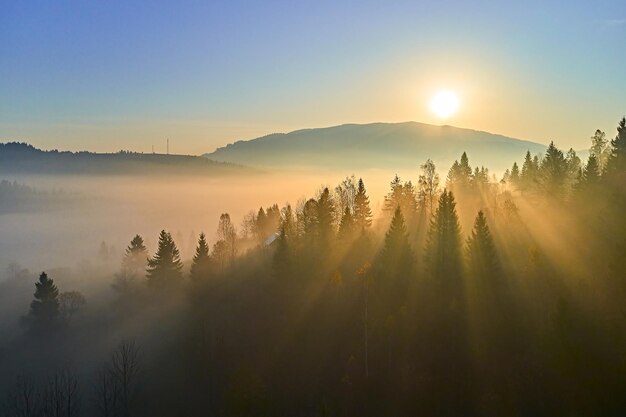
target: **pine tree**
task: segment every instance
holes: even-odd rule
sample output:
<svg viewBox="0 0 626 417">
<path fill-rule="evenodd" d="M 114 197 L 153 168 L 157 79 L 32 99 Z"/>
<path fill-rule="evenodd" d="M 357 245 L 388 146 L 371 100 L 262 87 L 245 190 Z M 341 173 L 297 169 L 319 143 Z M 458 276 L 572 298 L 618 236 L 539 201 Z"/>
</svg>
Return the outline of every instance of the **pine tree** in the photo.
<svg viewBox="0 0 626 417">
<path fill-rule="evenodd" d="M 199 237 L 195 253 L 190 270 L 190 278 L 193 280 L 200 280 L 204 278 L 208 274 L 210 266 L 209 246 L 208 245 L 205 234 L 201 233 Z"/>
<path fill-rule="evenodd" d="M 531 155 L 530 151 L 527 151 L 520 175 L 520 184 L 522 191 L 528 191 L 534 189 L 537 185 L 538 163 L 538 159 L 536 162 Z"/>
<path fill-rule="evenodd" d="M 132 274 L 134 274 L 145 268 L 147 256 L 147 250 L 143 239 L 140 235 L 136 235 L 131 241 L 125 251 L 125 255 L 122 261 L 122 268 Z"/>
<path fill-rule="evenodd" d="M 339 231 L 339 237 L 342 239 L 350 238 L 354 232 L 355 222 L 353 216 L 350 211 L 349 207 L 346 207 L 343 215 L 340 222 Z"/>
<path fill-rule="evenodd" d="M 333 237 L 335 232 L 334 227 L 335 208 L 329 192 L 329 188 L 324 188 L 317 202 L 317 224 L 320 242 L 323 245 L 328 245 Z"/>
<path fill-rule="evenodd" d="M 520 183 L 520 171 L 517 162 L 514 162 L 510 172 L 509 180 L 512 185 L 516 187 L 519 187 Z"/>
<path fill-rule="evenodd" d="M 34 296 L 35 299 L 31 302 L 29 315 L 32 320 L 33 327 L 41 331 L 48 330 L 56 324 L 59 316 L 60 307 L 59 298 L 59 291 L 54 283 L 53 279 L 49 278 L 45 272 L 41 272 L 38 282 L 35 283 L 36 289 Z"/>
<path fill-rule="evenodd" d="M 150 285 L 157 286 L 163 286 L 167 284 L 179 281 L 182 277 L 181 268 L 182 270 L 182 263 L 180 259 L 180 254 L 178 249 L 170 234 L 163 229 L 159 236 L 158 248 L 154 257 L 148 260 L 147 278 Z"/>
<path fill-rule="evenodd" d="M 428 233 L 425 254 L 426 268 L 432 278 L 441 285 L 444 289 L 452 292 L 460 290 L 460 288 L 454 288 L 461 285 L 461 235 L 460 226 L 456 209 L 456 204 L 452 192 L 444 190 L 439 199 L 439 204 L 432 219 Z"/>
<path fill-rule="evenodd" d="M 466 253 L 470 272 L 475 280 L 480 281 L 476 284 L 495 285 L 500 269 L 498 257 L 492 237 L 485 217 L 483 211 L 479 211 L 476 217 L 473 230 L 467 241 Z"/>
<path fill-rule="evenodd" d="M 544 192 L 549 196 L 558 198 L 563 196 L 565 192 L 565 184 L 567 179 L 568 171 L 567 162 L 562 152 L 551 142 L 547 149 L 546 154 L 541 164 L 541 178 Z"/>
<path fill-rule="evenodd" d="M 409 280 L 413 276 L 415 260 L 411 246 L 409 242 L 405 220 L 400 207 L 397 207 L 386 235 L 383 245 L 376 262 L 376 274 L 378 282 L 378 289 L 387 300 L 391 300 L 399 305 L 402 304 L 402 299 L 408 288 Z"/>
<path fill-rule="evenodd" d="M 369 199 L 366 193 L 365 187 L 362 179 L 360 178 L 358 182 L 358 187 L 357 192 L 355 197 L 354 208 L 354 218 L 356 226 L 361 230 L 366 229 L 370 227 L 372 222 L 372 211 L 371 211 Z"/>
<path fill-rule="evenodd" d="M 582 188 L 584 188 L 598 183 L 600 179 L 600 168 L 595 154 L 591 153 L 589 156 L 588 161 L 582 172 L 579 186 Z"/>
<path fill-rule="evenodd" d="M 617 135 L 611 142 L 611 153 L 607 163 L 607 172 L 613 175 L 623 176 L 626 172 L 626 118 L 622 118 L 619 123 L 617 129 Z"/>
</svg>

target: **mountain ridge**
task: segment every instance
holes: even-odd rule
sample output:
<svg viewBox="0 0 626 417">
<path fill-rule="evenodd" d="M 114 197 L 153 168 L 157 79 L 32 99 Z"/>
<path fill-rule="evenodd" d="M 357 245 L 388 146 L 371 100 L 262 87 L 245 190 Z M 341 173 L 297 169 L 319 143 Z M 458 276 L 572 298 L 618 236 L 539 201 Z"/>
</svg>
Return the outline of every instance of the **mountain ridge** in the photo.
<svg viewBox="0 0 626 417">
<path fill-rule="evenodd" d="M 434 125 L 410 121 L 397 123 L 377 122 L 364 124 L 348 123 L 335 126 L 299 129 L 286 133 L 273 133 L 252 139 L 235 141 L 202 156 L 215 160 L 261 167 L 277 167 L 301 166 L 335 168 L 388 168 L 414 166 L 429 158 L 440 164 L 450 164 L 465 151 L 474 162 L 498 170 L 504 170 L 515 161 L 521 162 L 527 150 L 534 154 L 544 152 L 547 146 L 539 143 L 488 132 L 445 125 Z"/>
</svg>

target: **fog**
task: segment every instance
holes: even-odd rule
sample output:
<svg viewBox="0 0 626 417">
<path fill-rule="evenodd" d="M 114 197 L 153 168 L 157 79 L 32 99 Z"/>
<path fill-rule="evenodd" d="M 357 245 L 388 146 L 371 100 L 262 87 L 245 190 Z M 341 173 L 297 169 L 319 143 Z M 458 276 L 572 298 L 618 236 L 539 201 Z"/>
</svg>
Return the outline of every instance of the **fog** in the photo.
<svg viewBox="0 0 626 417">
<path fill-rule="evenodd" d="M 448 167 L 436 166 L 425 156 L 411 171 L 283 169 L 247 171 L 229 165 L 228 172 L 207 172 L 201 162 L 197 173 L 120 175 L 3 175 L 0 212 L 0 394 L 7 416 L 47 416 L 55 406 L 66 416 L 243 415 L 564 415 L 581 409 L 616 415 L 626 409 L 623 351 L 626 347 L 624 287 L 626 127 L 624 118 L 612 143 L 596 135 L 586 161 L 551 144 L 543 154 L 522 154 L 511 168 L 498 173 L 472 163 L 471 148 Z"/>
</svg>

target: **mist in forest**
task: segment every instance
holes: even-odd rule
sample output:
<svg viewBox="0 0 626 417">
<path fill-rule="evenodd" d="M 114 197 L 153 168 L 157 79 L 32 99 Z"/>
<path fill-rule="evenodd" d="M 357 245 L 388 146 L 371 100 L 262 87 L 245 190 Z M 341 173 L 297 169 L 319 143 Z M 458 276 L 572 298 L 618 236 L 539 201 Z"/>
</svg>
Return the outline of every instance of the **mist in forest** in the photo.
<svg viewBox="0 0 626 417">
<path fill-rule="evenodd" d="M 626 119 L 620 120 L 615 137 L 598 130 L 591 137 L 587 159 L 550 143 L 544 153 L 527 152 L 502 173 L 473 164 L 469 147 L 450 167 L 439 167 L 426 156 L 411 173 L 368 170 L 361 172 L 268 170 L 244 175 L 16 175 L 1 182 L 0 253 L 0 397 L 4 416 L 301 415 L 545 415 L 582 414 L 620 415 L 624 409 L 626 329 L 623 305 L 626 238 Z"/>
</svg>

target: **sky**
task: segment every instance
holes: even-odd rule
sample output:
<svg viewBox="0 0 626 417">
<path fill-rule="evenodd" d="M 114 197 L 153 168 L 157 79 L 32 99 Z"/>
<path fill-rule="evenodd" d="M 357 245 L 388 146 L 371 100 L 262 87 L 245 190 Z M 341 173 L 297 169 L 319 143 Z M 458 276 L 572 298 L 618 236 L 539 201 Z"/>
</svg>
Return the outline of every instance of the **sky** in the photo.
<svg viewBox="0 0 626 417">
<path fill-rule="evenodd" d="M 121 150 L 164 152 L 167 137 L 171 153 L 200 154 L 237 140 L 305 128 L 354 123 L 415 121 L 471 128 L 544 143 L 554 140 L 561 148 L 587 149 L 590 137 L 598 127 L 613 138 L 618 121 L 626 112 L 626 0 L 518 1 L 340 1 L 114 1 L 38 1 L 0 0 L 0 141 L 26 141 L 40 148 L 113 152 Z M 454 116 L 442 121 L 428 107 L 429 100 L 440 90 L 452 90 L 459 96 L 460 108 Z"/>
</svg>

